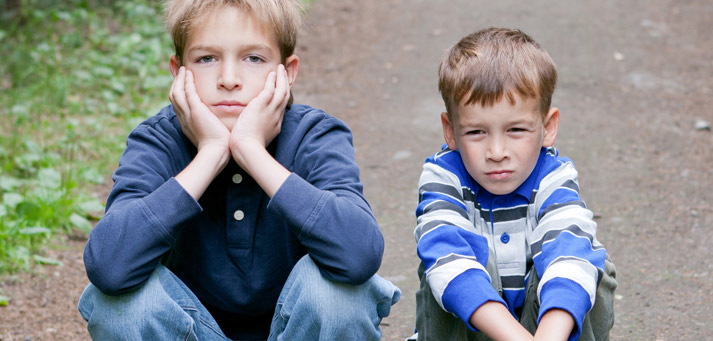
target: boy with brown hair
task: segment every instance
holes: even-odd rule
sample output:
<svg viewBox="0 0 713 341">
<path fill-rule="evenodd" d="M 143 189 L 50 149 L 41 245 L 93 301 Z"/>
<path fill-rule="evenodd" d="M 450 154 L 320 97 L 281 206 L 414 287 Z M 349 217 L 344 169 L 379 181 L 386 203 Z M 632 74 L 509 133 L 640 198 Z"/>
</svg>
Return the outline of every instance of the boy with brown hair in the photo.
<svg viewBox="0 0 713 341">
<path fill-rule="evenodd" d="M 539 340 L 606 339 L 614 322 L 613 293 L 616 286 L 614 267 L 601 243 L 596 238 L 597 223 L 579 195 L 577 172 L 571 160 L 561 156 L 553 146 L 558 130 L 559 110 L 550 104 L 557 80 L 557 72 L 549 54 L 527 35 L 518 30 L 490 28 L 466 36 L 450 49 L 439 67 L 439 86 L 447 111 L 440 115 L 446 144 L 442 151 L 426 158 L 419 184 L 419 202 L 416 212 L 418 224 L 415 230 L 420 266 L 421 287 L 417 294 L 417 327 L 419 340 L 523 340 L 535 338 Z"/>
<path fill-rule="evenodd" d="M 379 323 L 401 295 L 397 287 L 377 275 L 383 252 L 383 237 L 363 193 L 348 127 L 337 119 L 309 106 L 292 104 L 291 89 L 298 73 L 299 59 L 294 53 L 302 6 L 298 0 L 169 0 L 166 4 L 167 27 L 174 40 L 176 55 L 169 60 L 174 80 L 169 96 L 172 103 L 134 129 L 128 137 L 107 203 L 106 213 L 91 233 L 83 254 L 90 283 L 80 299 L 79 308 L 94 339 L 222 340 L 227 339 L 380 339 Z"/>
</svg>

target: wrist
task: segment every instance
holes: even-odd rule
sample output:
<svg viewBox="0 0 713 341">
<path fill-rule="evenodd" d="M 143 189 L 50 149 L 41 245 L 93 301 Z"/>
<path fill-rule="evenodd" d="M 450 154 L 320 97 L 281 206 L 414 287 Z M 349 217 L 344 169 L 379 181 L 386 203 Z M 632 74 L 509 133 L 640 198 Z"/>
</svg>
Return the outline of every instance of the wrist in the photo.
<svg viewBox="0 0 713 341">
<path fill-rule="evenodd" d="M 218 168 L 222 169 L 226 165 L 229 160 L 230 156 L 230 150 L 227 145 L 216 143 L 200 143 L 197 147 L 198 152 L 197 153 L 196 158 L 201 158 L 205 162 L 212 164 L 218 165 Z"/>
<path fill-rule="evenodd" d="M 491 339 L 496 340 L 532 340 L 533 336 L 517 321 L 502 303 L 493 301 L 488 301 L 482 305 L 473 313 L 469 319 L 471 325 L 485 334 Z"/>
<path fill-rule="evenodd" d="M 535 336 L 535 340 L 567 340 L 575 327 L 575 322 L 573 317 L 567 311 L 560 309 L 550 309 L 541 317 Z"/>
<path fill-rule="evenodd" d="M 252 139 L 246 138 L 231 140 L 229 151 L 233 158 L 238 164 L 240 166 L 247 171 L 250 171 L 250 161 L 254 159 L 259 155 L 268 153 L 264 144 Z"/>
<path fill-rule="evenodd" d="M 224 168 L 229 160 L 229 154 L 227 148 L 223 148 L 204 146 L 198 150 L 198 152 L 191 162 L 178 174 L 175 177 L 179 183 L 194 199 L 198 200 L 213 180 Z"/>
</svg>

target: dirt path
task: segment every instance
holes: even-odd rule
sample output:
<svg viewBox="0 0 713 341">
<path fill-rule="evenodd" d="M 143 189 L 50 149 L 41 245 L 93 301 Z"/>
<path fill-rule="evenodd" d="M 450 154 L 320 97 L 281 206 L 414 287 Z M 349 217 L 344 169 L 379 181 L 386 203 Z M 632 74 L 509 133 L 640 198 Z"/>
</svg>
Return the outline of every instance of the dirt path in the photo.
<svg viewBox="0 0 713 341">
<path fill-rule="evenodd" d="M 382 327 L 385 340 L 400 340 L 412 333 L 415 316 L 414 294 L 417 287 L 415 244 L 412 237 L 417 181 L 423 159 L 442 144 L 438 114 L 443 110 L 436 87 L 436 66 L 443 50 L 469 31 L 488 26 L 521 27 L 550 51 L 559 69 L 561 78 L 553 103 L 561 109 L 561 129 L 556 146 L 575 161 L 580 172 L 583 197 L 599 217 L 599 236 L 617 264 L 619 286 L 616 303 L 617 319 L 611 338 L 618 340 L 701 340 L 713 336 L 713 249 L 713 234 L 708 231 L 713 224 L 713 132 L 695 129 L 697 119 L 713 121 L 713 41 L 710 34 L 713 5 L 705 0 L 609 1 L 578 3 L 550 0 L 523 6 L 521 1 L 425 0 L 367 0 L 356 2 L 321 0 L 310 10 L 308 31 L 301 39 L 298 50 L 302 63 L 295 93 L 297 101 L 320 107 L 345 120 L 352 127 L 366 193 L 385 234 L 387 249 L 380 273 L 402 288 L 404 295 Z M 55 252 L 65 263 L 63 267 L 43 269 L 41 273 L 0 284 L 4 293 L 13 297 L 11 305 L 0 309 L 0 340 L 87 339 L 74 305 L 86 281 L 81 263 L 81 243 L 72 243 L 68 250 Z"/>
</svg>

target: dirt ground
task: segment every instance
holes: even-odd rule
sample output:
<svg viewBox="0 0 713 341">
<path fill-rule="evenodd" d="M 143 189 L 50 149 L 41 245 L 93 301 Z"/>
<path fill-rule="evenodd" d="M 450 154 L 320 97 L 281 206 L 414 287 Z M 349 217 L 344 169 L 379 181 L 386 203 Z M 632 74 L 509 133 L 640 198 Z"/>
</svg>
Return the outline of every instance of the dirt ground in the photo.
<svg viewBox="0 0 713 341">
<path fill-rule="evenodd" d="M 462 0 L 366 0 L 355 2 L 320 0 L 310 8 L 307 28 L 297 45 L 302 64 L 294 93 L 298 102 L 311 104 L 345 120 L 351 126 L 366 193 L 386 238 L 386 251 L 380 274 L 401 287 L 404 296 L 381 326 L 385 340 L 401 340 L 413 333 L 418 262 L 413 237 L 418 178 L 424 157 L 438 150 L 442 142 L 438 113 L 444 110 L 436 87 L 436 67 L 443 51 L 462 36 L 484 26 L 520 27 L 551 52 L 561 76 L 553 104 L 561 109 L 560 130 L 556 146 L 578 166 L 583 197 L 598 217 L 598 236 L 617 265 L 619 287 L 616 293 L 616 324 L 610 335 L 614 340 L 709 340 L 713 334 L 713 232 L 713 132 L 696 125 L 701 120 L 713 123 L 713 39 L 710 34 L 713 15 L 713 3 L 705 0 L 616 1 L 576 2 L 545 0 L 535 2 Z M 49 254 L 65 263 L 60 267 L 44 267 L 33 273 L 0 281 L 3 294 L 13 298 L 8 307 L 0 307 L 0 340 L 76 340 L 89 339 L 75 306 L 86 282 L 81 255 L 83 241 L 68 240 L 65 246 Z"/>
</svg>

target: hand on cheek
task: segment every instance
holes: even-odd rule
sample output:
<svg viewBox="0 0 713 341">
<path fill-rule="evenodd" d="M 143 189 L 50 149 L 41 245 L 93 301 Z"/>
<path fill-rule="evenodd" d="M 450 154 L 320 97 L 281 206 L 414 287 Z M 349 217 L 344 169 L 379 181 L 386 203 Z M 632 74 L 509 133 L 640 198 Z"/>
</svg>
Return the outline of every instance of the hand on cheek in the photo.
<svg viewBox="0 0 713 341">
<path fill-rule="evenodd" d="M 174 107 L 174 110 L 178 118 L 184 133 L 199 150 L 204 147 L 209 146 L 227 149 L 229 140 L 230 132 L 200 99 L 195 86 L 193 73 L 184 67 L 180 67 L 175 77 L 170 91 L 169 98 Z"/>
<path fill-rule="evenodd" d="M 250 101 L 240 115 L 230 133 L 230 150 L 235 160 L 240 164 L 245 158 L 245 152 L 251 148 L 260 147 L 265 148 L 280 132 L 285 108 L 289 100 L 290 88 L 287 73 L 283 65 L 279 65 L 276 72 L 270 72 L 266 79 L 263 89 L 255 98 Z"/>
</svg>

